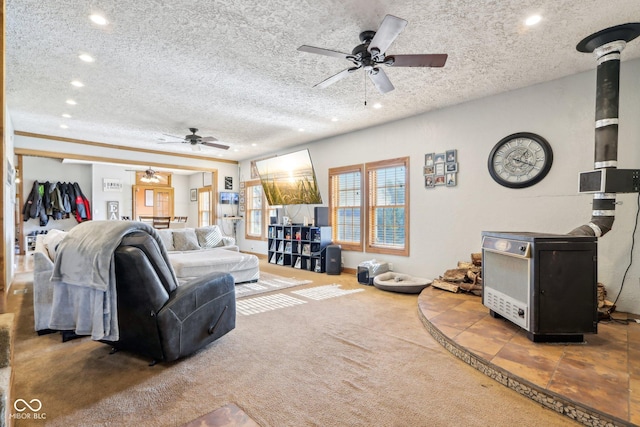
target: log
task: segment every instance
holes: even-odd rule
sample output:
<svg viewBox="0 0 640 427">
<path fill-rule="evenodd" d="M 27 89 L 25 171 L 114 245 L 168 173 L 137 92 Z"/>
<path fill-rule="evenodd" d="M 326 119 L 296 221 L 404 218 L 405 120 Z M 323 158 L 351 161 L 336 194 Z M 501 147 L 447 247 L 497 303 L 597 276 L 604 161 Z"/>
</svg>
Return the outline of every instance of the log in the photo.
<svg viewBox="0 0 640 427">
<path fill-rule="evenodd" d="M 468 270 L 463 268 L 457 268 L 459 269 L 454 269 L 446 270 L 442 277 L 445 281 L 454 282 L 460 282 L 464 281 Z"/>
<path fill-rule="evenodd" d="M 460 285 L 460 289 L 472 293 L 473 295 L 480 296 L 482 295 L 482 286 L 476 285 L 478 284 L 467 283 L 463 283 L 461 284 Z"/>
<path fill-rule="evenodd" d="M 472 263 L 477 266 L 481 266 L 482 264 L 482 253 L 472 253 L 471 256 Z"/>
<path fill-rule="evenodd" d="M 438 279 L 435 279 L 430 286 L 455 293 L 457 293 L 459 289 L 459 285 L 452 283 L 450 283 L 446 281 Z"/>
<path fill-rule="evenodd" d="M 473 263 L 469 262 L 462 261 L 458 261 L 457 267 L 460 269 L 469 269 L 476 268 Z"/>
</svg>

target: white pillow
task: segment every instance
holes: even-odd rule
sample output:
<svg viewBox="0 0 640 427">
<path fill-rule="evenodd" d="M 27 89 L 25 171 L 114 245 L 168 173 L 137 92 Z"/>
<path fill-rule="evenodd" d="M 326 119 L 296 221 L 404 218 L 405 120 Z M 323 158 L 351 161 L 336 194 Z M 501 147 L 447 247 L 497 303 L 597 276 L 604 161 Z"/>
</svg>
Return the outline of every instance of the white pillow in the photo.
<svg viewBox="0 0 640 427">
<path fill-rule="evenodd" d="M 173 230 L 167 229 L 158 229 L 157 232 L 164 245 L 166 250 L 169 251 L 173 251 L 175 250 L 173 237 Z"/>
<path fill-rule="evenodd" d="M 184 229 L 180 230 L 173 230 L 173 237 L 174 249 L 177 251 L 183 251 L 196 250 L 200 249 L 197 236 L 194 229 Z"/>
<path fill-rule="evenodd" d="M 197 236 L 198 242 L 201 248 L 213 248 L 224 245 L 222 234 L 218 226 L 214 225 L 215 226 L 211 226 L 196 228 L 195 231 Z"/>
</svg>

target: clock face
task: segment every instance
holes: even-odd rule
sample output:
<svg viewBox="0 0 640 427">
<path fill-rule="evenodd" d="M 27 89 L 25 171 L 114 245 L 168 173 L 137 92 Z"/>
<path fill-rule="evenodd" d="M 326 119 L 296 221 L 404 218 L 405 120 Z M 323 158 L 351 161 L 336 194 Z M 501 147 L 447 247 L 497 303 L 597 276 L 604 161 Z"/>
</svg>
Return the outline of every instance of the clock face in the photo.
<svg viewBox="0 0 640 427">
<path fill-rule="evenodd" d="M 489 173 L 496 182 L 506 187 L 513 188 L 523 188 L 531 186 L 542 180 L 550 170 L 553 160 L 553 154 L 550 145 L 544 138 L 532 133 L 517 133 L 508 136 L 499 141 L 490 153 L 488 160 Z"/>
</svg>

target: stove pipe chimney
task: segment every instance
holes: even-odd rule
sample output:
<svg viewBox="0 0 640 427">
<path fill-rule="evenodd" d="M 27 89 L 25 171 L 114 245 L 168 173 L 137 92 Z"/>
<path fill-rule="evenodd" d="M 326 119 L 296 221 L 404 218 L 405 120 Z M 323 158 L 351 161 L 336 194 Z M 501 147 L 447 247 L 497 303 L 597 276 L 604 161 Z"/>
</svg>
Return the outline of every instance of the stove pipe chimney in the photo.
<svg viewBox="0 0 640 427">
<path fill-rule="evenodd" d="M 597 71 L 594 169 L 617 169 L 619 86 L 620 64 L 621 51 L 625 48 L 626 43 L 640 36 L 640 23 L 630 23 L 608 28 L 591 35 L 581 41 L 576 47 L 579 52 L 594 52 L 597 58 Z M 581 235 L 601 237 L 611 230 L 615 217 L 615 211 L 616 193 L 600 192 L 593 194 L 593 208 L 590 222 L 575 229 L 567 234 L 573 235 Z"/>
</svg>

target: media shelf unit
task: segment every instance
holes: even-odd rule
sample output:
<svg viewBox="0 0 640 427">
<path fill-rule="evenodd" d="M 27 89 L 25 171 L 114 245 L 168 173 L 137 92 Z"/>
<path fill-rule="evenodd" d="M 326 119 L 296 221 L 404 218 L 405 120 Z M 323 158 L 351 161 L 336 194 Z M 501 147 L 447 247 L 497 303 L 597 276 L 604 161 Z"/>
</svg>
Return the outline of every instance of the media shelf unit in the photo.
<svg viewBox="0 0 640 427">
<path fill-rule="evenodd" d="M 326 226 L 320 227 L 297 225 L 286 226 L 282 225 L 270 225 L 268 229 L 268 259 L 269 263 L 307 270 L 321 273 L 325 273 L 325 249 L 331 242 L 331 227 Z"/>
</svg>

